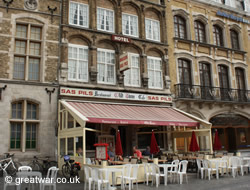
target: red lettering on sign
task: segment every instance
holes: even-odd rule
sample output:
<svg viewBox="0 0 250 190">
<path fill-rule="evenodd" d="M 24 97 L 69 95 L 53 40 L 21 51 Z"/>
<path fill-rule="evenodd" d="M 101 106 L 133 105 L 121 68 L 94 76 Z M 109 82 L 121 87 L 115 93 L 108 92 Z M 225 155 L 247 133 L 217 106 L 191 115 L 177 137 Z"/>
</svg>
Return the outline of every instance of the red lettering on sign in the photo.
<svg viewBox="0 0 250 190">
<path fill-rule="evenodd" d="M 120 57 L 120 62 L 121 62 L 127 59 L 129 57 L 127 55 L 125 56 L 121 58 Z"/>
</svg>

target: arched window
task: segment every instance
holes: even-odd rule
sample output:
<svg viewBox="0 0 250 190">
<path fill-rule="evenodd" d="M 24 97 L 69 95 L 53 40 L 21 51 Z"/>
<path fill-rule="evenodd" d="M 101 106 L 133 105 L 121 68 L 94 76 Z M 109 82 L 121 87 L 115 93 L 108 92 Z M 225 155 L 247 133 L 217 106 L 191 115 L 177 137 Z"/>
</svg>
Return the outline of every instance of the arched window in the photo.
<svg viewBox="0 0 250 190">
<path fill-rule="evenodd" d="M 221 27 L 217 25 L 214 25 L 213 28 L 213 34 L 214 40 L 214 44 L 218 46 L 224 46 L 223 39 L 223 31 Z"/>
<path fill-rule="evenodd" d="M 38 105 L 34 103 L 29 101 L 23 100 L 24 101 L 13 102 L 11 106 L 11 114 L 10 125 L 11 129 L 10 140 L 10 149 L 17 150 L 22 150 L 26 149 L 31 150 L 35 150 L 37 147 L 37 136 L 39 121 L 39 107 Z M 23 145 L 23 140 L 25 143 L 24 147 Z"/>
<path fill-rule="evenodd" d="M 221 99 L 224 100 L 230 100 L 229 93 L 229 83 L 228 72 L 228 68 L 226 66 L 222 65 L 218 65 L 218 74 L 219 78 L 220 90 Z"/>
<path fill-rule="evenodd" d="M 206 42 L 206 38 L 205 25 L 201 22 L 199 21 L 195 21 L 195 33 L 196 41 L 205 43 Z"/>
<path fill-rule="evenodd" d="M 184 18 L 180 16 L 176 15 L 175 17 L 174 15 L 174 21 L 175 37 L 176 37 L 180 38 L 185 39 L 187 38 L 186 27 L 186 22 Z"/>
<path fill-rule="evenodd" d="M 240 49 L 239 44 L 239 37 L 238 32 L 232 29 L 230 31 L 231 41 L 232 49 L 240 50 L 238 49 Z"/>
<path fill-rule="evenodd" d="M 190 61 L 189 61 L 185 59 L 178 59 L 178 63 L 179 81 L 179 96 L 184 97 L 182 98 L 191 97 L 190 88 L 192 83 L 191 78 L 191 66 Z"/>
<path fill-rule="evenodd" d="M 210 99 L 212 98 L 210 93 L 209 90 L 211 90 L 211 77 L 210 64 L 205 62 L 200 62 L 199 65 L 200 79 L 201 97 L 204 99 Z"/>
</svg>

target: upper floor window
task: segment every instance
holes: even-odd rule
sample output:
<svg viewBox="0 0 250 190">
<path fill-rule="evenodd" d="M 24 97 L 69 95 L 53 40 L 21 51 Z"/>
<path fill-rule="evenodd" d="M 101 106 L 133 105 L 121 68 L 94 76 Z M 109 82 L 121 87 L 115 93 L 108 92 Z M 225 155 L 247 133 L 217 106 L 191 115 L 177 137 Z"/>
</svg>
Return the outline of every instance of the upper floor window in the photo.
<svg viewBox="0 0 250 190">
<path fill-rule="evenodd" d="M 186 22 L 184 18 L 180 16 L 174 16 L 174 23 L 175 37 L 176 37 L 180 38 L 185 39 L 187 38 L 186 29 Z"/>
<path fill-rule="evenodd" d="M 239 44 L 239 39 L 238 32 L 236 32 L 236 31 L 232 29 L 233 30 L 230 30 L 231 41 L 232 49 L 240 50 L 238 49 L 240 49 Z"/>
<path fill-rule="evenodd" d="M 153 57 L 148 56 L 147 59 L 147 60 L 148 77 L 149 77 L 148 83 L 148 87 L 151 88 L 158 89 L 162 89 L 163 87 L 163 82 L 162 69 L 162 65 L 161 58 Z"/>
<path fill-rule="evenodd" d="M 102 49 L 98 48 L 97 55 L 97 63 L 98 79 L 98 83 L 113 84 L 115 84 L 115 51 L 106 49 Z"/>
<path fill-rule="evenodd" d="M 129 69 L 125 71 L 124 72 L 125 77 L 124 78 L 124 82 L 125 86 L 130 86 L 139 87 L 140 85 L 140 70 L 139 55 L 137 54 L 131 54 L 130 52 L 129 56 L 129 60 L 130 58 L 131 65 L 130 69 Z"/>
<path fill-rule="evenodd" d="M 148 19 L 146 17 L 145 22 L 146 38 L 147 39 L 158 41 L 160 41 L 160 22 L 156 20 Z"/>
<path fill-rule="evenodd" d="M 30 24 L 24 25 L 26 24 L 18 24 L 16 25 L 15 46 L 14 61 L 13 74 L 13 78 L 16 79 L 22 80 L 39 81 L 40 79 L 40 63 L 41 59 L 42 29 L 41 27 L 35 26 Z"/>
<path fill-rule="evenodd" d="M 88 48 L 87 46 L 83 46 L 77 45 L 69 44 L 68 53 L 68 80 L 73 80 L 87 82 L 88 80 Z"/>
<path fill-rule="evenodd" d="M 192 84 L 191 79 L 191 70 L 190 61 L 189 61 L 185 59 L 178 59 L 178 63 L 179 77 L 179 82 L 182 84 L 190 84 L 188 85 Z"/>
<path fill-rule="evenodd" d="M 18 150 L 25 149 L 33 150 L 37 148 L 37 135 L 39 120 L 39 113 L 38 115 L 39 105 L 35 104 L 32 102 L 24 100 L 25 101 L 20 101 L 12 103 L 11 115 L 10 124 L 11 129 L 10 130 L 11 134 L 10 135 L 10 149 L 14 149 Z M 22 142 L 25 141 L 25 147 L 22 146 Z M 25 135 L 22 134 L 25 133 Z"/>
<path fill-rule="evenodd" d="M 128 35 L 138 37 L 138 18 L 137 16 L 123 13 L 122 16 L 122 31 L 124 35 Z"/>
<path fill-rule="evenodd" d="M 202 22 L 198 21 L 195 21 L 195 33 L 196 41 L 200 42 L 204 42 L 202 43 L 206 42 L 206 37 L 205 26 Z"/>
<path fill-rule="evenodd" d="M 97 29 L 100 30 L 101 30 L 109 32 L 114 32 L 114 11 L 112 10 L 101 8 L 97 8 Z"/>
<path fill-rule="evenodd" d="M 241 68 L 235 68 L 236 82 L 236 88 L 241 90 L 245 90 L 245 77 L 244 70 Z"/>
<path fill-rule="evenodd" d="M 200 79 L 200 85 L 204 87 L 210 87 L 211 85 L 211 78 L 210 65 L 207 63 L 206 63 L 203 62 L 199 63 Z"/>
<path fill-rule="evenodd" d="M 74 2 L 70 2 L 69 13 L 69 24 L 81 26 L 86 27 L 88 27 L 88 19 L 89 21 L 88 14 L 89 14 L 88 11 L 89 8 L 87 4 L 78 3 Z"/>
<path fill-rule="evenodd" d="M 214 44 L 218 46 L 222 46 L 224 45 L 223 40 L 223 35 L 222 28 L 217 25 L 214 25 L 213 28 L 213 34 L 214 40 Z"/>
</svg>

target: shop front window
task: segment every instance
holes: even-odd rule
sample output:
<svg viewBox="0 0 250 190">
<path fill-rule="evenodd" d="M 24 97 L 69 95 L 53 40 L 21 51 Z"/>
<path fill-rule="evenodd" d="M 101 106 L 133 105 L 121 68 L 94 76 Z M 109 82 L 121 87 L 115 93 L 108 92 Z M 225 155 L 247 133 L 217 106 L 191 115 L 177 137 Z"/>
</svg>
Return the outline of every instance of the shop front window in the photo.
<svg viewBox="0 0 250 190">
<path fill-rule="evenodd" d="M 75 137 L 76 149 L 76 156 L 83 156 L 83 137 Z"/>
<path fill-rule="evenodd" d="M 60 156 L 64 156 L 66 154 L 65 150 L 67 149 L 65 149 L 66 143 L 66 139 L 65 138 L 61 138 L 60 141 Z"/>
<path fill-rule="evenodd" d="M 74 138 L 69 138 L 67 139 L 68 141 L 68 145 L 67 149 L 68 151 L 68 155 L 73 156 L 74 154 Z"/>
</svg>

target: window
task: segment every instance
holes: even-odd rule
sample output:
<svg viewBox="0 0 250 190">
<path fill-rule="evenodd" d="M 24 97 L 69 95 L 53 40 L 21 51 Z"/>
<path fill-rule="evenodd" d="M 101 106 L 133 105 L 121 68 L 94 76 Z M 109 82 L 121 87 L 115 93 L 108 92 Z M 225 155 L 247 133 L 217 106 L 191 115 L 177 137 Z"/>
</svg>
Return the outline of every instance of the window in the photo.
<svg viewBox="0 0 250 190">
<path fill-rule="evenodd" d="M 147 57 L 147 61 L 148 75 L 149 79 L 148 84 L 149 88 L 162 89 L 163 87 L 162 67 L 161 59 L 156 57 Z"/>
<path fill-rule="evenodd" d="M 89 9 L 87 4 L 78 3 L 72 2 L 70 2 L 69 13 L 69 24 L 81 26 L 86 27 L 88 27 L 88 9 Z"/>
<path fill-rule="evenodd" d="M 178 59 L 178 63 L 179 81 L 179 92 L 178 92 L 180 97 L 186 98 L 190 98 L 191 96 L 190 89 L 192 85 L 191 76 L 191 70 L 190 61 L 189 61 L 185 59 Z"/>
<path fill-rule="evenodd" d="M 240 49 L 239 44 L 239 38 L 238 33 L 234 30 L 230 30 L 231 40 L 232 49 L 240 50 L 238 49 Z"/>
<path fill-rule="evenodd" d="M 199 21 L 195 21 L 195 33 L 196 41 L 205 43 L 206 41 L 205 25 L 201 22 Z"/>
<path fill-rule="evenodd" d="M 114 32 L 114 11 L 112 10 L 110 10 L 102 8 L 97 8 L 97 29 L 100 30 L 106 31 L 109 32 Z"/>
<path fill-rule="evenodd" d="M 185 19 L 180 16 L 174 16 L 174 23 L 175 37 L 176 37 L 180 38 L 185 39 L 187 38 L 186 29 L 186 23 Z"/>
<path fill-rule="evenodd" d="M 211 76 L 210 67 L 209 63 L 202 62 L 200 63 L 199 64 L 200 79 L 200 83 L 201 97 L 204 99 L 212 99 L 211 94 L 209 90 L 211 90 Z"/>
<path fill-rule="evenodd" d="M 98 75 L 98 83 L 115 84 L 115 51 L 111 50 L 103 49 L 98 49 L 97 54 L 97 61 L 98 67 L 97 65 Z"/>
<path fill-rule="evenodd" d="M 156 41 L 160 41 L 160 22 L 156 20 L 149 19 L 145 19 L 145 23 L 146 35 L 146 39 L 154 40 Z"/>
<path fill-rule="evenodd" d="M 30 24 L 26 25 L 21 24 L 17 24 L 16 27 L 15 48 L 14 61 L 13 74 L 13 78 L 15 79 L 22 80 L 39 81 L 40 79 L 40 68 L 41 54 L 41 50 L 42 28 L 40 27 L 34 26 Z M 27 73 L 25 72 L 28 71 Z"/>
<path fill-rule="evenodd" d="M 213 34 L 214 40 L 214 44 L 218 46 L 224 46 L 223 39 L 223 35 L 222 28 L 217 25 L 214 25 L 213 28 Z"/>
<path fill-rule="evenodd" d="M 219 77 L 220 91 L 221 99 L 224 100 L 228 100 L 230 99 L 229 94 L 229 82 L 228 73 L 228 69 L 227 67 L 222 65 L 218 65 L 218 73 Z"/>
<path fill-rule="evenodd" d="M 247 101 L 246 93 L 245 78 L 244 70 L 241 68 L 235 68 L 236 81 L 237 95 L 239 101 Z"/>
<path fill-rule="evenodd" d="M 10 123 L 11 130 L 10 141 L 10 149 L 16 150 L 20 149 L 18 150 L 24 149 L 24 147 L 22 147 L 22 142 L 25 141 L 25 148 L 29 150 L 35 150 L 37 147 L 37 134 L 39 122 L 38 115 L 38 105 L 33 103 L 29 101 L 23 100 L 25 101 L 21 101 L 12 103 L 12 107 Z M 22 138 L 24 138 L 23 133 L 25 133 L 25 139 Z"/>
<path fill-rule="evenodd" d="M 88 80 L 88 48 L 87 46 L 83 46 L 77 45 L 69 44 L 68 55 L 68 80 L 72 80 L 79 81 L 87 82 Z"/>
<path fill-rule="evenodd" d="M 129 54 L 129 58 L 131 62 L 131 65 L 130 69 L 126 70 L 124 73 L 125 77 L 124 80 L 125 86 L 130 86 L 139 87 L 140 85 L 140 70 L 139 55 L 137 54 Z"/>
<path fill-rule="evenodd" d="M 138 37 L 138 17 L 134 15 L 124 14 L 123 12 L 122 17 L 122 31 L 124 35 L 128 35 Z"/>
</svg>

